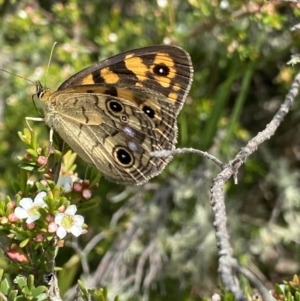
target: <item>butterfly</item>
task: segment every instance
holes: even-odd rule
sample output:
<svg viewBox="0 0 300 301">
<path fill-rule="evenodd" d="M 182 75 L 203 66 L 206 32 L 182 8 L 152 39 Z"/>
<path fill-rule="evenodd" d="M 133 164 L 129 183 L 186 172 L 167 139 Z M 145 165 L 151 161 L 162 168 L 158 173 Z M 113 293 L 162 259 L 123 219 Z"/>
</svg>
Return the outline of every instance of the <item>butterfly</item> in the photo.
<svg viewBox="0 0 300 301">
<path fill-rule="evenodd" d="M 162 150 L 173 150 L 177 141 L 177 116 L 185 101 L 191 85 L 193 73 L 193 68 L 189 54 L 179 47 L 163 45 L 157 45 L 131 50 L 114 56 L 86 68 L 69 78 L 54 92 L 42 86 L 40 82 L 37 83 L 37 96 L 44 114 L 44 121 L 53 130 L 84 160 L 93 165 L 107 178 L 112 181 L 123 184 L 142 184 L 160 173 L 172 158 L 150 156 L 150 152 Z"/>
</svg>

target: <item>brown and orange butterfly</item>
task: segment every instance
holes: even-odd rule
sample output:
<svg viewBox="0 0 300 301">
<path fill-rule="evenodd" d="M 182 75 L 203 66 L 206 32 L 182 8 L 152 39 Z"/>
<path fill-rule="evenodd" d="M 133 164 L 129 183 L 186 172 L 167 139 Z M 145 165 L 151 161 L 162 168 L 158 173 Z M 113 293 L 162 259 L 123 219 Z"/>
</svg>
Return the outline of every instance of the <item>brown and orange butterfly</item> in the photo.
<svg viewBox="0 0 300 301">
<path fill-rule="evenodd" d="M 176 46 L 157 45 L 128 51 L 117 55 L 84 69 L 67 80 L 54 93 L 37 82 L 37 95 L 44 113 L 44 121 L 52 129 L 57 132 L 66 143 L 83 159 L 94 166 L 109 179 L 115 182 L 125 184 L 142 184 L 162 171 L 171 158 L 152 157 L 149 152 L 163 150 L 174 150 L 177 137 L 177 116 L 187 96 L 192 82 L 193 68 L 189 54 Z"/>
</svg>

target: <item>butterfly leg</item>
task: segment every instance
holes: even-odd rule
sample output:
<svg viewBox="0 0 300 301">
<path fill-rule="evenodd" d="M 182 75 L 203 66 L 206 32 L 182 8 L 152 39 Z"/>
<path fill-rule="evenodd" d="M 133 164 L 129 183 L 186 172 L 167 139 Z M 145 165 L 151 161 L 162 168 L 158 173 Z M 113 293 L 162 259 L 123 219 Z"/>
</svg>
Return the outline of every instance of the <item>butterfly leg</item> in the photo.
<svg viewBox="0 0 300 301">
<path fill-rule="evenodd" d="M 44 118 L 34 117 L 25 117 L 26 123 L 30 131 L 33 131 L 28 121 L 31 120 L 31 121 L 44 122 Z"/>
<path fill-rule="evenodd" d="M 31 120 L 29 121 L 44 122 L 45 120 L 44 118 L 36 117 L 25 117 L 26 123 L 28 127 L 31 130 L 29 131 L 33 131 L 28 121 Z M 53 142 L 53 130 L 54 129 L 50 128 L 49 138 L 50 146 L 52 146 Z"/>
</svg>

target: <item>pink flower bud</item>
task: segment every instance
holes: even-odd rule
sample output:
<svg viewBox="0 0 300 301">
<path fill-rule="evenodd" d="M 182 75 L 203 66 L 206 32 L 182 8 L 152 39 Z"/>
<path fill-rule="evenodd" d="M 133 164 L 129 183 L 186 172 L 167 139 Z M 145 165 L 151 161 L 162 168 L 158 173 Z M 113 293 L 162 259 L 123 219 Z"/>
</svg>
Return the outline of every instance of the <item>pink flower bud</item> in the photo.
<svg viewBox="0 0 300 301">
<path fill-rule="evenodd" d="M 12 212 L 14 210 L 16 206 L 15 202 L 8 202 L 7 204 L 7 208 L 11 210 Z"/>
<path fill-rule="evenodd" d="M 83 188 L 88 188 L 90 183 L 90 181 L 86 179 L 84 179 L 82 183 Z"/>
<path fill-rule="evenodd" d="M 43 242 L 44 240 L 44 235 L 42 234 L 37 234 L 35 238 L 35 241 L 38 242 Z"/>
<path fill-rule="evenodd" d="M 27 229 L 30 230 L 34 230 L 36 226 L 37 225 L 33 222 L 28 224 L 27 225 Z"/>
<path fill-rule="evenodd" d="M 73 186 L 73 190 L 76 192 L 81 192 L 82 190 L 83 189 L 81 184 L 79 183 L 74 183 Z"/>
<path fill-rule="evenodd" d="M 82 192 L 82 195 L 84 199 L 89 200 L 92 196 L 92 192 L 88 189 L 84 189 Z"/>
<path fill-rule="evenodd" d="M 17 221 L 18 219 L 16 215 L 14 214 L 16 213 L 11 213 L 10 215 L 9 213 L 8 220 L 12 223 L 18 222 Z"/>
<path fill-rule="evenodd" d="M 54 221 L 54 216 L 50 214 L 47 214 L 45 218 L 45 220 L 49 223 L 50 223 Z"/>
<path fill-rule="evenodd" d="M 37 163 L 41 166 L 42 166 L 46 165 L 47 161 L 47 157 L 43 156 L 39 156 L 37 160 Z"/>
<path fill-rule="evenodd" d="M 47 229 L 49 233 L 55 233 L 58 227 L 58 225 L 56 223 L 52 222 L 50 224 L 49 222 L 48 228 L 49 229 Z"/>
</svg>

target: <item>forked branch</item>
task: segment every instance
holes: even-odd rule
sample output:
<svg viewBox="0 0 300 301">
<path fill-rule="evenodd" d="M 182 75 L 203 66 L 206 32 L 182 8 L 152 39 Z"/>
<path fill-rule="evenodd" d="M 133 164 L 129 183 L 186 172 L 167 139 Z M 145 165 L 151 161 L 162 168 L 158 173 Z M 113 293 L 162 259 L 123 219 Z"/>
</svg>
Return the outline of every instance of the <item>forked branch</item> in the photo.
<svg viewBox="0 0 300 301">
<path fill-rule="evenodd" d="M 232 292 L 237 300 L 244 300 L 245 298 L 237 280 L 235 273 L 240 269 L 236 269 L 237 265 L 236 261 L 232 256 L 233 251 L 229 239 L 229 234 L 227 228 L 227 221 L 225 203 L 224 184 L 233 176 L 236 182 L 238 169 L 244 164 L 249 156 L 256 151 L 263 142 L 272 137 L 291 107 L 299 91 L 300 79 L 300 73 L 298 73 L 283 103 L 271 121 L 264 130 L 260 132 L 253 138 L 246 145 L 235 157 L 217 176 L 214 180 L 211 190 L 211 202 L 214 218 L 214 225 L 216 232 L 217 245 L 219 249 L 219 272 L 223 283 L 226 289 Z M 270 294 L 266 294 L 266 290 L 262 285 L 258 287 L 261 295 L 266 299 L 273 300 L 272 296 Z"/>
</svg>

